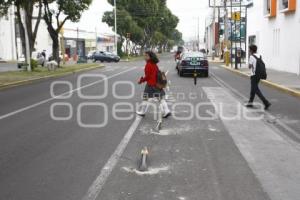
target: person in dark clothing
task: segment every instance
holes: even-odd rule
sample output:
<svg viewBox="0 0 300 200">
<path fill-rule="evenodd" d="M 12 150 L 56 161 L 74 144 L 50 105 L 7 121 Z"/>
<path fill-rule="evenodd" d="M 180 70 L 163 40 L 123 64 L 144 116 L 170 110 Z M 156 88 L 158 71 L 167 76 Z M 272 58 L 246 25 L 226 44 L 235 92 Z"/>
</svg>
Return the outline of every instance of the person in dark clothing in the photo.
<svg viewBox="0 0 300 200">
<path fill-rule="evenodd" d="M 265 110 L 268 110 L 271 105 L 271 103 L 266 99 L 262 93 L 259 88 L 260 78 L 256 75 L 257 59 L 261 57 L 262 56 L 257 53 L 257 46 L 255 45 L 251 45 L 249 48 L 250 53 L 249 64 L 249 68 L 251 71 L 251 89 L 249 101 L 246 105 L 246 107 L 252 108 L 253 106 L 253 102 L 255 98 L 255 94 L 256 95 L 260 98 L 263 103 L 265 107 Z"/>
<path fill-rule="evenodd" d="M 139 82 L 137 83 L 141 84 L 146 82 L 146 84 L 143 96 L 143 102 L 141 108 L 141 110 L 136 112 L 137 114 L 141 116 L 145 116 L 146 113 L 149 106 L 149 101 L 150 101 L 154 98 L 158 98 L 160 101 L 160 107 L 164 113 L 163 116 L 165 118 L 169 117 L 171 114 L 171 112 L 168 107 L 166 100 L 164 99 L 165 95 L 165 91 L 163 89 L 159 89 L 157 86 L 157 76 L 159 69 L 157 65 L 159 61 L 159 60 L 156 55 L 156 54 L 151 51 L 147 51 L 145 54 L 145 59 L 146 63 L 145 70 L 145 76 L 140 78 Z"/>
</svg>

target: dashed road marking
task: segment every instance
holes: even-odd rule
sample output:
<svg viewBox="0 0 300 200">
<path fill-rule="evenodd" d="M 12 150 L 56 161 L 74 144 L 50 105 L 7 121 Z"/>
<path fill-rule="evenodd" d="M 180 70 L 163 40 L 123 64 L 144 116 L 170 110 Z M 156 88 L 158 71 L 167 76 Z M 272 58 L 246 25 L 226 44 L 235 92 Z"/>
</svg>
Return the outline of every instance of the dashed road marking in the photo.
<svg viewBox="0 0 300 200">
<path fill-rule="evenodd" d="M 81 199 L 84 200 L 96 200 L 108 178 L 111 173 L 117 164 L 122 155 L 131 139 L 133 135 L 140 123 L 142 119 L 141 117 L 137 117 L 131 126 L 118 146 L 105 165 L 101 170 L 100 173 L 92 184 L 88 190 L 87 194 Z"/>
</svg>

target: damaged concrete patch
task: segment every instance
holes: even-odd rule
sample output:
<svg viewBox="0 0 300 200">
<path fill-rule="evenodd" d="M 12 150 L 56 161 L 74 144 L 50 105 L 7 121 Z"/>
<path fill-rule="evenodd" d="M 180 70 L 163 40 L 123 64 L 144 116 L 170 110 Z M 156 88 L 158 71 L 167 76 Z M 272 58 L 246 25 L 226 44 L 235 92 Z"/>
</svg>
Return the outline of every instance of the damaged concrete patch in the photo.
<svg viewBox="0 0 300 200">
<path fill-rule="evenodd" d="M 140 176 L 147 175 L 154 175 L 170 171 L 170 167 L 168 166 L 164 166 L 160 167 L 154 168 L 149 168 L 148 171 L 143 172 L 136 170 L 138 169 L 127 167 L 122 167 L 122 170 L 128 173 L 135 174 Z"/>
</svg>

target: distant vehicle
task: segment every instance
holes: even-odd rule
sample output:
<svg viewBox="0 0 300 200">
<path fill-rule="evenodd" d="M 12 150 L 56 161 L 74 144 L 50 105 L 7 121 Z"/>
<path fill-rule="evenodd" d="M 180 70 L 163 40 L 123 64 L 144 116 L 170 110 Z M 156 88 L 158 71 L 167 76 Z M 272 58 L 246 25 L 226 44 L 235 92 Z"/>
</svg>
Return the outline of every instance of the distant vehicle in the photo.
<svg viewBox="0 0 300 200">
<path fill-rule="evenodd" d="M 119 56 L 109 52 L 97 51 L 93 54 L 93 58 L 94 62 L 100 61 L 101 62 L 118 62 L 120 61 L 120 57 Z"/>
<path fill-rule="evenodd" d="M 90 51 L 87 56 L 87 59 L 92 60 L 93 60 L 93 55 L 94 55 L 96 51 L 94 50 L 92 51 Z"/>
<path fill-rule="evenodd" d="M 174 56 L 176 64 L 176 70 L 178 70 L 178 67 L 182 58 L 182 56 L 184 51 L 184 47 L 180 46 L 178 46 L 177 49 L 176 53 L 175 51 L 175 56 Z"/>
<path fill-rule="evenodd" d="M 208 77 L 209 75 L 209 64 L 207 59 L 206 54 L 205 54 L 201 52 L 187 52 L 182 55 L 182 58 L 179 64 L 178 65 L 178 70 L 177 68 L 178 74 L 179 76 L 190 75 L 194 75 L 192 74 L 197 73 L 197 77 L 199 75 L 204 75 L 204 77 Z"/>
<path fill-rule="evenodd" d="M 0 57 L 0 63 L 5 63 L 6 61 Z"/>
<path fill-rule="evenodd" d="M 177 48 L 177 52 L 183 53 L 184 51 L 184 47 L 182 46 L 178 46 Z"/>
<path fill-rule="evenodd" d="M 206 54 L 207 54 L 206 50 L 204 49 L 200 49 L 200 52 Z"/>
<path fill-rule="evenodd" d="M 46 60 L 42 54 L 38 52 L 34 51 L 33 53 L 32 51 L 32 57 L 30 58 L 38 62 L 37 63 L 37 64 L 43 66 L 44 66 Z M 21 67 L 25 66 L 26 59 L 23 53 L 18 59 L 18 68 L 23 68 Z"/>
<path fill-rule="evenodd" d="M 42 54 L 43 53 L 37 52 L 32 52 L 32 59 L 36 60 L 38 65 L 44 66 L 46 59 Z"/>
<path fill-rule="evenodd" d="M 58 62 L 60 63 L 63 59 L 63 56 L 61 51 L 59 51 L 59 58 Z M 53 60 L 54 60 L 52 52 L 49 56 L 48 61 L 49 62 Z"/>
</svg>

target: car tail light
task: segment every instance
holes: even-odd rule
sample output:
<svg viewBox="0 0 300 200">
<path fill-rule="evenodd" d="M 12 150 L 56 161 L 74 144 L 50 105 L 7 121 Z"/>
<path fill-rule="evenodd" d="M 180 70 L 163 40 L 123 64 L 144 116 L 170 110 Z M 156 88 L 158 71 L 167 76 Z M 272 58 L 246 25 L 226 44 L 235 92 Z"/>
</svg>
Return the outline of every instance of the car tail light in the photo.
<svg viewBox="0 0 300 200">
<path fill-rule="evenodd" d="M 207 60 L 202 60 L 201 62 L 202 66 L 207 67 L 209 66 L 209 64 Z"/>
<path fill-rule="evenodd" d="M 188 66 L 188 61 L 184 60 L 181 62 L 182 67 L 183 66 Z"/>
</svg>

